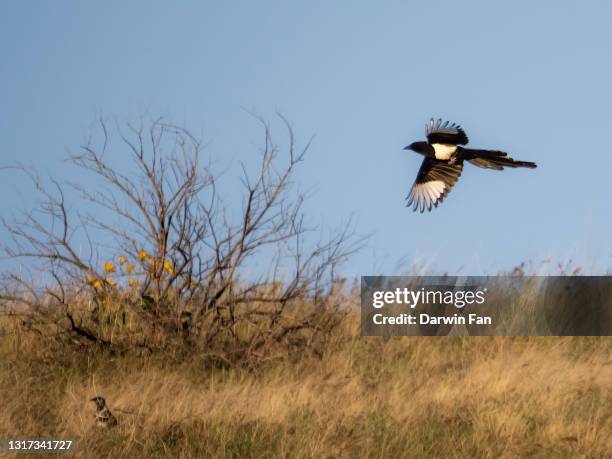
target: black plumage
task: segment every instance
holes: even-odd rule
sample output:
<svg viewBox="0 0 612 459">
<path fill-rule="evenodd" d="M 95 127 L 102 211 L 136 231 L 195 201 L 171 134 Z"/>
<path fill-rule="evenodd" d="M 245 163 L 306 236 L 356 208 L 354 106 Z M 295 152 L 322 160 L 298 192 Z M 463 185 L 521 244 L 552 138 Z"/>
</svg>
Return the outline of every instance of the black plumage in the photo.
<svg viewBox="0 0 612 459">
<path fill-rule="evenodd" d="M 468 161 L 476 166 L 489 169 L 502 170 L 506 167 L 516 168 L 520 167 L 533 168 L 538 166 L 532 162 L 515 160 L 502 151 L 496 150 L 469 149 L 460 145 L 467 145 L 469 140 L 464 130 L 457 124 L 431 119 L 426 126 L 426 133 L 427 141 L 415 142 L 404 148 L 425 156 L 415 182 L 407 198 L 407 206 L 411 206 L 422 213 L 425 209 L 429 211 L 440 204 L 448 194 L 461 175 L 464 161 Z"/>
</svg>

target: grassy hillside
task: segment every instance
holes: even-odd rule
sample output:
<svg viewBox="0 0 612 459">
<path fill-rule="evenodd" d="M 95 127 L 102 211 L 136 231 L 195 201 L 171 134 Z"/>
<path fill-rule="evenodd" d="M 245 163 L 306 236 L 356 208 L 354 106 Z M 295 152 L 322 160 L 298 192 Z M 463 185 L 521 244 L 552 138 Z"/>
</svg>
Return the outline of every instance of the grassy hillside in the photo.
<svg viewBox="0 0 612 459">
<path fill-rule="evenodd" d="M 522 457 L 610 457 L 612 446 L 612 340 L 608 338 L 360 338 L 357 315 L 353 314 L 337 329 L 323 358 L 308 356 L 278 360 L 249 371 L 236 367 L 205 367 L 200 360 L 169 355 L 149 357 L 108 355 L 101 351 L 84 352 L 48 350 L 32 336 L 23 334 L 4 322 L 0 361 L 0 437 L 29 435 L 77 438 L 77 457 Z M 103 395 L 120 423 L 112 430 L 94 427 L 92 404 L 86 401 L 95 395 Z"/>
<path fill-rule="evenodd" d="M 282 117 L 282 143 L 275 142 L 269 123 L 260 118 L 263 140 L 252 168 L 241 167 L 232 189 L 216 185 L 225 174 L 215 171 L 206 145 L 185 129 L 160 119 L 122 126 L 100 119 L 86 144 L 69 158 L 80 183 L 41 180 L 28 166 L 16 167 L 40 194 L 36 207 L 0 222 L 12 243 L 0 249 L 4 257 L 25 264 L 0 275 L 0 438 L 29 436 L 74 439 L 78 442 L 76 458 L 219 457 L 524 457 L 607 457 L 612 449 L 612 344 L 611 338 L 364 338 L 359 335 L 358 291 L 339 276 L 341 265 L 366 244 L 352 220 L 334 231 L 319 226 L 305 215 L 297 173 L 310 143 L 297 146 L 291 124 Z M 503 309 L 519 318 L 534 318 L 539 313 L 532 289 L 506 295 L 512 301 Z M 103 396 L 119 422 L 115 427 L 100 430 L 94 419 L 93 396 Z M 525 273 L 523 264 L 511 273 L 520 277 Z M 589 303 L 578 293 L 573 304 Z"/>
</svg>

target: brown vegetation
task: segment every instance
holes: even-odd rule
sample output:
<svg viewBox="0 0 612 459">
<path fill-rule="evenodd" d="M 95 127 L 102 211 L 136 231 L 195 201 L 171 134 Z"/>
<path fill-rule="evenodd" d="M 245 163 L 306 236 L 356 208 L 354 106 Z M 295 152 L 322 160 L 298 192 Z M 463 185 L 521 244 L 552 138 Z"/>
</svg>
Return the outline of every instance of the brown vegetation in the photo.
<svg viewBox="0 0 612 459">
<path fill-rule="evenodd" d="M 0 370 L 0 399 L 4 400 L 0 416 L 0 437 L 28 434 L 78 439 L 77 457 L 493 457 L 607 457 L 612 448 L 612 341 L 608 338 L 441 338 L 360 338 L 356 315 L 350 315 L 332 335 L 322 358 L 307 357 L 272 362 L 251 372 L 236 368 L 204 368 L 199 361 L 156 357 L 113 357 L 103 352 L 53 354 L 41 348 L 39 341 L 5 325 Z M 102 433 L 95 426 L 87 401 L 98 393 L 105 396 L 120 425 Z"/>
<path fill-rule="evenodd" d="M 7 272 L 0 287 L 0 308 L 21 319 L 23 327 L 37 333 L 51 345 L 102 348 L 113 353 L 166 352 L 196 353 L 229 364 L 252 365 L 299 348 L 321 354 L 326 336 L 339 323 L 337 266 L 362 245 L 363 239 L 355 237 L 350 224 L 326 238 L 316 237 L 301 211 L 305 196 L 292 190 L 292 179 L 308 148 L 297 149 L 291 127 L 282 117 L 289 139 L 284 149 L 275 144 L 269 126 L 262 120 L 264 139 L 255 173 L 244 168 L 233 193 L 222 196 L 218 189 L 219 174 L 203 163 L 203 145 L 186 129 L 157 120 L 145 126 L 110 129 L 102 119 L 98 125 L 98 142 L 93 137 L 68 161 L 77 167 L 79 182 L 61 183 L 53 179 L 49 189 L 34 171 L 21 165 L 15 168 L 28 176 L 41 195 L 41 206 L 12 221 L 1 220 L 12 241 L 3 248 L 7 257 L 23 261 L 30 272 Z M 128 158 L 119 168 L 113 159 Z"/>
<path fill-rule="evenodd" d="M 53 182 L 51 192 L 32 170 L 19 165 L 43 195 L 41 208 L 3 226 L 14 239 L 4 252 L 13 258 L 35 260 L 30 272 L 9 272 L 0 287 L 0 438 L 31 436 L 76 439 L 76 457 L 501 457 L 608 457 L 612 447 L 612 340 L 608 338 L 364 338 L 358 334 L 357 291 L 336 277 L 336 267 L 362 243 L 347 227 L 327 239 L 311 239 L 301 210 L 304 197 L 291 191 L 291 178 L 304 153 L 295 151 L 292 129 L 283 162 L 266 123 L 259 171 L 242 175 L 240 204 L 222 201 L 217 190 L 217 176 L 200 162 L 201 145 L 188 131 L 156 120 L 147 128 L 129 126 L 112 137 L 105 123 L 100 123 L 101 142 L 89 142 L 70 161 L 102 182 L 102 189 Z M 119 423 L 107 429 L 97 429 L 91 399 L 101 395 Z M 108 159 L 116 138 L 133 161 L 134 170 L 119 172 Z M 75 192 L 88 203 L 77 212 L 67 201 Z M 41 272 L 53 281 L 41 282 Z"/>
</svg>

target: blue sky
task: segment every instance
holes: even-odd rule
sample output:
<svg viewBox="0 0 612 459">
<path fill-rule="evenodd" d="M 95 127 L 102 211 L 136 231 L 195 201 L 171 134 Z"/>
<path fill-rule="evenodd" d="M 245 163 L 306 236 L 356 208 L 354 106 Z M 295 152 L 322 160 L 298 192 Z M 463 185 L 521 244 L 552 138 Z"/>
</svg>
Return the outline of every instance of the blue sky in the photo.
<svg viewBox="0 0 612 459">
<path fill-rule="evenodd" d="M 208 151 L 221 165 L 254 164 L 262 133 L 245 108 L 272 120 L 279 110 L 293 123 L 299 142 L 317 135 L 299 175 L 299 187 L 313 192 L 307 208 L 311 221 L 335 228 L 354 214 L 360 233 L 373 233 L 366 249 L 346 266 L 347 274 L 398 274 L 415 264 L 432 272 L 479 274 L 509 269 L 522 261 L 575 260 L 588 272 L 604 273 L 612 262 L 612 209 L 610 188 L 612 115 L 612 30 L 609 26 L 612 8 L 609 2 L 450 2 L 280 2 L 130 2 L 4 2 L 0 16 L 0 164 L 30 163 L 45 173 L 71 179 L 61 160 L 82 142 L 96 113 L 133 120 L 143 113 L 162 116 L 193 129 L 208 145 Z M 466 165 L 462 177 L 442 206 L 429 214 L 415 214 L 403 205 L 420 163 L 420 157 L 401 148 L 423 137 L 424 125 L 431 115 L 455 121 L 464 126 L 474 147 L 508 150 L 515 158 L 538 162 L 538 170 L 489 171 Z M 33 192 L 20 177 L 5 172 L 0 174 L 0 216 L 33 204 Z"/>
</svg>

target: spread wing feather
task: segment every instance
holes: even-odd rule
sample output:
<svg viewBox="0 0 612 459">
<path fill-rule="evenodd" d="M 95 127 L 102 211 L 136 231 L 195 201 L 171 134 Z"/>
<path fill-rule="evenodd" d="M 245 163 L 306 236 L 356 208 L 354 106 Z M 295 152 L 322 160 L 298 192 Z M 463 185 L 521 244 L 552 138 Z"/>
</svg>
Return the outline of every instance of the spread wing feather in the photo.
<svg viewBox="0 0 612 459">
<path fill-rule="evenodd" d="M 452 164 L 431 158 L 425 158 L 420 168 L 415 182 L 407 198 L 407 207 L 412 206 L 414 211 L 419 210 L 422 214 L 426 208 L 430 212 L 433 207 L 437 207 L 449 193 L 461 174 L 463 165 L 462 161 L 458 161 Z"/>
<path fill-rule="evenodd" d="M 465 132 L 461 127 L 461 126 L 454 123 L 450 123 L 441 119 L 435 120 L 432 117 L 426 127 L 425 134 L 430 144 L 436 143 L 458 145 L 466 145 L 469 141 Z"/>
</svg>

